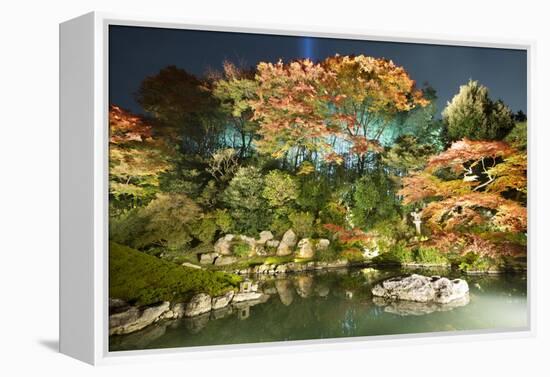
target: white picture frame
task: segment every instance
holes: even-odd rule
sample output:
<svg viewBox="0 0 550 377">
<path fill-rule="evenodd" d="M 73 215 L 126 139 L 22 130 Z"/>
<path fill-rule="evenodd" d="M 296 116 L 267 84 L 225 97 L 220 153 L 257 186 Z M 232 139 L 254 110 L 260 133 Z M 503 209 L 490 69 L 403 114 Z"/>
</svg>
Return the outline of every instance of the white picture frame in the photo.
<svg viewBox="0 0 550 377">
<path fill-rule="evenodd" d="M 224 21 L 214 23 L 195 20 L 143 17 L 93 12 L 60 24 L 60 352 L 91 364 L 106 364 L 139 360 L 223 357 L 245 353 L 252 355 L 271 353 L 293 353 L 300 351 L 345 349 L 407 343 L 472 341 L 486 339 L 535 336 L 534 290 L 536 254 L 532 242 L 535 227 L 530 222 L 528 250 L 528 291 L 529 319 L 527 328 L 518 330 L 494 329 L 483 331 L 460 332 L 460 337 L 448 332 L 301 341 L 117 352 L 108 352 L 108 95 L 108 25 L 120 25 L 218 31 L 340 38 L 416 43 L 520 49 L 527 51 L 528 81 L 528 113 L 532 114 L 532 78 L 535 43 L 531 41 L 504 40 L 409 33 L 394 33 L 349 29 L 334 29 L 305 26 L 240 24 Z M 530 157 L 535 155 L 533 139 L 537 124 L 529 123 L 529 172 L 534 171 L 536 162 Z M 535 176 L 529 174 L 529 198 L 536 198 Z M 527 201 L 529 218 L 534 219 L 536 210 L 531 199 Z"/>
</svg>

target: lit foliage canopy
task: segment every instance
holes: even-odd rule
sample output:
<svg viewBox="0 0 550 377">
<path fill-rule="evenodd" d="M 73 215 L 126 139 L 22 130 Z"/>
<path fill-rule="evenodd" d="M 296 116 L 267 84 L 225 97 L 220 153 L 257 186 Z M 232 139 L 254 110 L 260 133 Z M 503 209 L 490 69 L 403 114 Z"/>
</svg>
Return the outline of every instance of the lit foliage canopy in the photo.
<svg viewBox="0 0 550 377">
<path fill-rule="evenodd" d="M 228 61 L 223 62 L 223 76 L 214 81 L 212 92 L 214 97 L 220 101 L 221 108 L 231 122 L 232 126 L 239 135 L 239 155 L 241 158 L 248 154 L 253 138 L 258 126 L 256 122 L 252 120 L 253 113 L 251 104 L 257 97 L 258 84 L 254 77 L 254 73 L 249 70 L 243 69 Z"/>
<path fill-rule="evenodd" d="M 431 158 L 423 171 L 413 173 L 403 179 L 403 187 L 398 194 L 403 195 L 403 204 L 427 204 L 422 212 L 423 219 L 434 232 L 460 231 L 473 226 L 489 226 L 492 232 L 525 232 L 527 227 L 527 210 L 522 200 L 512 200 L 522 198 L 516 193 L 526 193 L 526 155 L 501 141 L 473 141 L 464 139 L 455 143 L 446 151 Z"/>
<path fill-rule="evenodd" d="M 280 158 L 294 148 L 302 149 L 307 154 L 317 154 L 325 161 L 343 163 L 342 152 L 348 152 L 361 157 L 372 151 L 379 153 L 382 149 L 378 140 L 396 113 L 409 111 L 418 106 L 425 106 L 429 103 L 404 69 L 387 60 L 374 58 L 361 55 L 353 57 L 336 55 L 316 64 L 308 60 L 299 60 L 286 64 L 280 61 L 276 64 L 262 63 L 258 65 L 256 78 L 259 84 L 258 99 L 251 103 L 255 113 L 254 118 L 260 123 L 258 147 L 260 151 L 272 154 L 275 158 Z M 343 151 L 336 147 L 337 140 L 350 146 Z"/>
<path fill-rule="evenodd" d="M 110 137 L 109 149 L 110 179 L 109 193 L 116 200 L 129 200 L 133 206 L 158 192 L 159 180 L 159 175 L 170 168 L 169 158 L 170 152 L 161 141 L 154 137 L 152 126 L 140 117 L 131 114 L 119 107 L 111 106 L 109 113 Z"/>
<path fill-rule="evenodd" d="M 261 230 L 271 230 L 278 238 L 291 227 L 301 237 L 331 237 L 335 241 L 325 255 L 340 257 L 350 250 L 362 258 L 362 249 L 375 244 L 381 251 L 389 251 L 399 243 L 411 246 L 425 241 L 413 235 L 414 227 L 405 221 L 412 208 L 421 209 L 423 228 L 436 249 L 448 250 L 463 244 L 462 253 L 521 255 L 527 225 L 526 206 L 527 185 L 526 118 L 512 120 L 511 111 L 501 101 L 491 101 L 487 88 L 472 81 L 463 87 L 443 112 L 443 120 L 436 119 L 436 92 L 427 85 L 421 91 L 405 69 L 389 60 L 364 56 L 335 56 L 318 62 L 302 59 L 289 62 L 261 62 L 253 69 L 243 69 L 230 62 L 223 62 L 223 70 L 200 78 L 172 65 L 145 79 L 137 93 L 137 100 L 153 120 L 148 121 L 114 106 L 110 108 L 110 185 L 111 203 L 124 203 L 111 220 L 112 240 L 148 251 L 202 249 L 227 232 L 256 237 Z M 499 237 L 508 240 L 497 247 L 493 241 Z"/>
<path fill-rule="evenodd" d="M 160 193 L 140 212 L 140 216 L 145 219 L 145 231 L 138 241 L 139 246 L 150 245 L 162 246 L 172 249 L 180 248 L 188 244 L 192 240 L 191 231 L 191 224 L 197 220 L 201 214 L 201 208 L 191 199 L 184 194 L 170 193 Z"/>
<path fill-rule="evenodd" d="M 379 141 L 384 131 L 396 114 L 410 111 L 418 106 L 425 106 L 430 102 L 423 97 L 422 91 L 416 89 L 415 83 L 403 67 L 397 66 L 392 61 L 362 55 L 354 56 L 336 56 L 327 58 L 322 64 L 327 72 L 327 79 L 324 85 L 331 101 L 332 109 L 331 120 L 345 139 L 351 144 L 351 151 L 355 154 L 361 156 L 372 150 L 380 152 Z"/>
<path fill-rule="evenodd" d="M 278 158 L 282 157 L 293 148 L 299 148 L 311 153 L 324 153 L 330 151 L 330 147 L 325 138 L 334 132 L 325 121 L 329 111 L 326 95 L 324 94 L 323 83 L 326 79 L 327 74 L 321 65 L 313 63 L 306 59 L 285 64 L 281 61 L 275 64 L 262 62 L 257 67 L 256 79 L 258 83 L 258 99 L 251 103 L 254 110 L 254 119 L 260 123 L 260 128 L 258 132 L 261 138 L 257 144 L 260 152 L 269 153 Z"/>
</svg>

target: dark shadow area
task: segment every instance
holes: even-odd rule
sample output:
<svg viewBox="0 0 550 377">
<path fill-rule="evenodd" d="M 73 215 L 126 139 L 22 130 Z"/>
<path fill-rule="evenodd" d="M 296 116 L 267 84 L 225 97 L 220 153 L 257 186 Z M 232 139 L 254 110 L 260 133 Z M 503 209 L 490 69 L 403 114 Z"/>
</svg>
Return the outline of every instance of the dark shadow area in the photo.
<svg viewBox="0 0 550 377">
<path fill-rule="evenodd" d="M 49 350 L 57 353 L 58 351 L 59 353 L 59 342 L 56 338 L 55 340 L 39 340 L 38 343 Z"/>
</svg>

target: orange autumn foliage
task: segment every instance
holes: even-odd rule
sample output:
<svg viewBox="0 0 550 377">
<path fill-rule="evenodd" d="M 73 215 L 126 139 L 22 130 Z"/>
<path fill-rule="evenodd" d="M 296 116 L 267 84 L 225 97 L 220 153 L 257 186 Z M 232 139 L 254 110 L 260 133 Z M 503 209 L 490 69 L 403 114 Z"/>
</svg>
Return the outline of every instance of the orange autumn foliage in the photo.
<svg viewBox="0 0 550 377">
<path fill-rule="evenodd" d="M 261 138 L 257 143 L 259 150 L 278 158 L 284 156 L 290 149 L 297 148 L 316 153 L 325 161 L 342 163 L 343 157 L 336 158 L 333 145 L 328 142 L 329 136 L 348 143 L 351 154 L 362 156 L 369 152 L 380 153 L 383 149 L 379 142 L 379 138 L 391 119 L 398 113 L 409 111 L 418 106 L 426 106 L 428 102 L 403 67 L 395 65 L 392 61 L 360 55 L 356 56 L 342 56 L 336 55 L 316 64 L 307 59 L 294 61 L 285 65 L 281 60 L 275 64 L 263 62 L 257 65 L 258 99 L 251 101 L 251 106 L 254 110 L 254 119 L 260 123 L 259 134 Z"/>
</svg>

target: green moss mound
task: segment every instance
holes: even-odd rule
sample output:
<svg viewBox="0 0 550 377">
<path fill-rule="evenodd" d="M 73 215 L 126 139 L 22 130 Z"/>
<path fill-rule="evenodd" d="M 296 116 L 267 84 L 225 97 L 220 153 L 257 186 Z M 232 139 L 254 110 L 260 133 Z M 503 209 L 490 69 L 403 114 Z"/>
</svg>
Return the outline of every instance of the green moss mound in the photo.
<svg viewBox="0 0 550 377">
<path fill-rule="evenodd" d="M 116 243 L 110 243 L 109 258 L 109 296 L 113 298 L 119 298 L 138 305 L 146 305 L 162 301 L 181 302 L 188 300 L 193 295 L 197 293 L 207 293 L 213 296 L 219 295 L 236 287 L 242 278 L 236 275 L 184 267 L 155 257 Z"/>
</svg>

